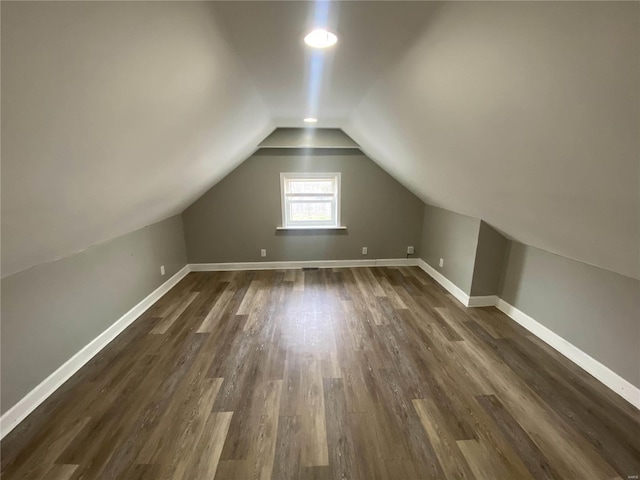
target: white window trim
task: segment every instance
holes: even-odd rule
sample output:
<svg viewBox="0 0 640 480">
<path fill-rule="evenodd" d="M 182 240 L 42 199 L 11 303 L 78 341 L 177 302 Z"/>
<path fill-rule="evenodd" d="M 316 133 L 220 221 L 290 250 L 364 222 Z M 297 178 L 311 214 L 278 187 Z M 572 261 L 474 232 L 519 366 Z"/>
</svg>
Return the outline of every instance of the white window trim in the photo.
<svg viewBox="0 0 640 480">
<path fill-rule="evenodd" d="M 343 230 L 347 228 L 341 224 L 341 172 L 280 172 L 281 196 L 281 216 L 282 226 L 276 228 L 276 230 Z M 287 224 L 285 190 L 285 178 L 322 178 L 334 180 L 336 183 L 335 208 L 335 224 L 301 225 L 291 224 Z"/>
</svg>

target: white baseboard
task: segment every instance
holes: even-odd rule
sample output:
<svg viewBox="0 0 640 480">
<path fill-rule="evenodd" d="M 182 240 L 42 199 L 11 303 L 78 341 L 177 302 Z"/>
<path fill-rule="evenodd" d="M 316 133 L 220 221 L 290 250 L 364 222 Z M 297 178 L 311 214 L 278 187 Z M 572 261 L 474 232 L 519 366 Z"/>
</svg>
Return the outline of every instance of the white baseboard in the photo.
<svg viewBox="0 0 640 480">
<path fill-rule="evenodd" d="M 478 307 L 495 306 L 509 317 L 573 362 L 631 404 L 640 410 L 640 389 L 636 387 L 601 363 L 596 360 L 525 313 L 495 295 L 470 297 L 458 287 L 420 258 L 418 265 L 422 269 L 447 290 L 465 306 L 470 307 Z"/>
<path fill-rule="evenodd" d="M 317 261 L 283 262 L 256 262 L 234 263 L 198 264 L 187 265 L 125 314 L 106 330 L 82 349 L 30 392 L 0 418 L 0 439 L 4 437 L 66 381 L 151 306 L 191 271 L 214 271 L 305 268 L 333 268 L 375 266 L 418 266 L 431 276 L 464 305 L 474 307 L 495 305 L 508 316 L 586 371 L 634 406 L 640 409 L 640 390 L 608 368 L 523 312 L 496 296 L 470 297 L 449 280 L 422 260 L 401 258 L 397 259 Z"/>
<path fill-rule="evenodd" d="M 496 306 L 498 299 L 497 295 L 490 295 L 488 296 L 473 296 L 469 297 L 468 304 L 465 306 L 472 307 L 481 307 Z"/>
<path fill-rule="evenodd" d="M 190 264 L 190 269 L 195 272 L 212 271 L 256 270 L 274 270 L 308 268 L 338 268 L 361 267 L 388 266 L 414 266 L 418 265 L 418 259 L 412 258 L 400 258 L 396 259 L 339 260 L 297 261 L 252 262 L 226 263 L 208 263 Z"/>
<path fill-rule="evenodd" d="M 469 301 L 470 297 L 462 290 L 443 275 L 432 267 L 422 259 L 418 259 L 418 266 L 429 275 L 433 278 L 450 293 L 465 306 L 469 306 Z"/>
<path fill-rule="evenodd" d="M 0 439 L 3 438 L 74 374 L 118 335 L 190 272 L 188 264 L 179 271 L 115 322 L 97 337 L 84 347 L 48 377 L 32 390 L 16 404 L 0 417 Z"/>
<path fill-rule="evenodd" d="M 636 387 L 601 363 L 590 356 L 525 313 L 499 298 L 496 307 L 526 329 L 535 335 L 616 393 L 640 410 L 640 389 Z"/>
</svg>

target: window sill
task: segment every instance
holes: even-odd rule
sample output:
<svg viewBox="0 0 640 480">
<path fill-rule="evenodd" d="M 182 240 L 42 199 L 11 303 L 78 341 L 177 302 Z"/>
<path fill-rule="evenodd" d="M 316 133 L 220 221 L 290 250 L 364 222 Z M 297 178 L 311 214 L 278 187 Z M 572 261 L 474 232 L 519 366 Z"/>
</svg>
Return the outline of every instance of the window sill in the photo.
<svg viewBox="0 0 640 480">
<path fill-rule="evenodd" d="M 347 230 L 347 226 L 312 226 L 314 227 L 309 226 L 305 227 L 306 226 L 293 226 L 289 227 L 276 227 L 276 231 L 280 231 L 287 230 L 285 231 L 294 230 Z"/>
</svg>

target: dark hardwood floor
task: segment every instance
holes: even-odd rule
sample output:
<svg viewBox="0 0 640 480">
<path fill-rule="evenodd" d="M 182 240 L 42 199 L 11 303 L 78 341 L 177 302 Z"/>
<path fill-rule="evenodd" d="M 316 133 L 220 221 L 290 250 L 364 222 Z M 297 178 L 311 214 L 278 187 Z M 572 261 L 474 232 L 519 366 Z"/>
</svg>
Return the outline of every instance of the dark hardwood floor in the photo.
<svg viewBox="0 0 640 480">
<path fill-rule="evenodd" d="M 494 308 L 465 309 L 418 268 L 361 268 L 348 269 L 191 273 L 71 379 L 2 441 L 2 479 L 269 479 L 592 479 L 633 478 L 640 474 L 640 416 L 637 410 Z"/>
</svg>

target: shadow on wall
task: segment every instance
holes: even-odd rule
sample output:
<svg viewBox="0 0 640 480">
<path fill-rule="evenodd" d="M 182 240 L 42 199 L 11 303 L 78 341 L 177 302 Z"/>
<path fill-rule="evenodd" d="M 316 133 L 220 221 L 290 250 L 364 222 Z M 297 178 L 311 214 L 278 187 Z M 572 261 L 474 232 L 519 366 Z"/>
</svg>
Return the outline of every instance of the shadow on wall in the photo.
<svg viewBox="0 0 640 480">
<path fill-rule="evenodd" d="M 510 293 L 508 302 L 515 306 L 518 301 L 521 288 L 523 273 L 525 270 L 525 259 L 524 255 L 512 255 L 514 242 L 508 241 L 501 270 L 500 280 L 497 295 L 505 300 L 504 297 L 506 288 Z"/>
</svg>

